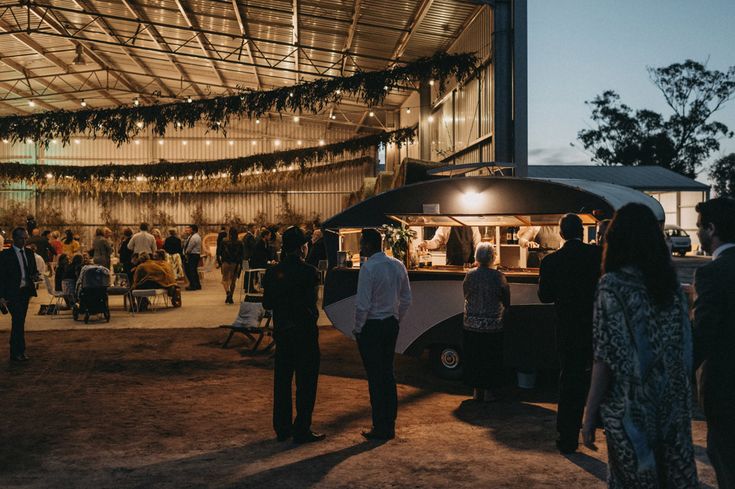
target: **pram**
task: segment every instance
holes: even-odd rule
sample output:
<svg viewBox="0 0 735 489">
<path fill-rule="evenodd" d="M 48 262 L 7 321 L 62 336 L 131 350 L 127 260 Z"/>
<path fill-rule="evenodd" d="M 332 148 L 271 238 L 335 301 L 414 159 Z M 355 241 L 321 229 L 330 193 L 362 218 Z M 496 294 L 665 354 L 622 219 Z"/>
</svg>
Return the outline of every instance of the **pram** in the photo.
<svg viewBox="0 0 735 489">
<path fill-rule="evenodd" d="M 89 322 L 90 315 L 98 314 L 102 314 L 108 323 L 110 319 L 110 315 L 107 290 L 110 283 L 110 271 L 105 267 L 98 265 L 87 265 L 81 269 L 79 278 L 76 285 L 76 292 L 77 302 L 72 305 L 72 312 L 74 320 L 78 320 L 83 313 L 85 323 Z"/>
</svg>

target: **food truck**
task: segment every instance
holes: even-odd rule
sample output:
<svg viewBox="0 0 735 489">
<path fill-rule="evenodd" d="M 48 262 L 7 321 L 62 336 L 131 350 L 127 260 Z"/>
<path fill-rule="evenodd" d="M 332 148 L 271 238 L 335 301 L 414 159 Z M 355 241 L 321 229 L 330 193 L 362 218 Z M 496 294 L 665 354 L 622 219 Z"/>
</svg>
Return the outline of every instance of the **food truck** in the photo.
<svg viewBox="0 0 735 489">
<path fill-rule="evenodd" d="M 464 303 L 462 282 L 469 265 L 447 264 L 446 249 L 420 250 L 418 245 L 430 239 L 437 228 L 470 227 L 472 234 L 492 243 L 496 251 L 496 267 L 506 275 L 511 291 L 511 304 L 505 322 L 504 364 L 522 371 L 557 367 L 555 333 L 556 320 L 553 306 L 540 303 L 537 294 L 539 263 L 543 255 L 554 250 L 541 243 L 534 243 L 534 236 L 555 235 L 559 220 L 566 212 L 580 215 L 586 229 L 585 240 L 589 242 L 598 221 L 612 217 L 616 209 L 630 202 L 642 203 L 650 207 L 662 224 L 666 215 L 658 201 L 636 190 L 607 183 L 566 179 L 537 179 L 500 176 L 482 176 L 437 179 L 403 186 L 369 198 L 332 217 L 323 223 L 329 263 L 324 289 L 323 309 L 335 327 L 347 336 L 352 337 L 359 264 L 359 234 L 362 228 L 379 228 L 387 225 L 410 227 L 417 235 L 409 247 L 409 255 L 420 258 L 407 260 L 413 299 L 412 304 L 401 324 L 395 352 L 419 356 L 428 349 L 432 368 L 444 378 L 460 378 L 462 365 L 461 334 Z"/>
</svg>

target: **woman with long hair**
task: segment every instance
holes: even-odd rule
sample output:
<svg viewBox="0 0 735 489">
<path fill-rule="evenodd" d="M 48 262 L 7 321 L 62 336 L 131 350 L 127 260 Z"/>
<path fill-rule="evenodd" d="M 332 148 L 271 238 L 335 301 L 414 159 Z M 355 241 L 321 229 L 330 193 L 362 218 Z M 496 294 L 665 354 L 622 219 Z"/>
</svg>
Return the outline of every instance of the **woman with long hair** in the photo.
<svg viewBox="0 0 735 489">
<path fill-rule="evenodd" d="M 93 249 L 92 253 L 93 257 L 93 263 L 99 265 L 103 266 L 109 269 L 111 268 L 111 256 L 113 251 L 112 244 L 106 236 L 105 228 L 96 228 L 95 237 L 93 243 Z"/>
<path fill-rule="evenodd" d="M 591 384 L 583 426 L 584 443 L 590 448 L 597 449 L 594 445 L 597 420 L 601 416 L 605 430 L 608 452 L 608 483 L 610 488 L 689 488 L 698 487 L 691 431 L 691 400 L 692 338 L 688 312 L 688 303 L 682 291 L 659 223 L 650 209 L 643 204 L 628 204 L 617 211 L 606 233 L 603 257 L 603 274 L 598 285 L 593 321 L 594 363 Z"/>
</svg>

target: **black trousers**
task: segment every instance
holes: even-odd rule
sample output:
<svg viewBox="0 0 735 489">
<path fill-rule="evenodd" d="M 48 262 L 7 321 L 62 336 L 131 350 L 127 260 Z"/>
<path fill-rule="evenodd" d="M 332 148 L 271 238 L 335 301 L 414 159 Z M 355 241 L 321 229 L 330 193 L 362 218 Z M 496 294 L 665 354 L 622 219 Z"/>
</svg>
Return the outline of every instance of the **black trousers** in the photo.
<svg viewBox="0 0 735 489">
<path fill-rule="evenodd" d="M 307 434 L 311 431 L 312 415 L 316 398 L 320 361 L 320 355 L 317 325 L 307 327 L 297 327 L 283 331 L 276 331 L 274 335 L 276 346 L 274 376 L 273 426 L 277 435 L 291 435 L 298 436 Z M 292 383 L 295 375 L 296 389 L 296 416 L 293 420 L 292 393 Z"/>
<path fill-rule="evenodd" d="M 592 355 L 591 348 L 579 348 L 575 349 L 564 349 L 559 352 L 560 369 L 559 382 L 559 396 L 557 418 L 557 430 L 559 434 L 560 440 L 572 443 L 577 443 L 582 423 L 583 414 L 591 379 L 591 367 Z"/>
<path fill-rule="evenodd" d="M 495 389 L 502 386 L 503 376 L 503 341 L 504 335 L 502 331 L 494 332 L 480 332 L 463 330 L 462 352 L 463 356 L 463 381 L 469 387 L 481 389 Z"/>
<path fill-rule="evenodd" d="M 735 414 L 728 414 L 724 413 L 717 416 L 707 416 L 708 427 L 707 438 L 707 453 L 716 473 L 719 489 L 735 489 Z"/>
<path fill-rule="evenodd" d="M 194 253 L 186 255 L 185 269 L 185 273 L 187 278 L 189 282 L 189 287 L 196 289 L 201 289 L 201 284 L 199 279 L 198 270 L 198 266 L 200 258 L 200 254 L 195 254 Z"/>
<path fill-rule="evenodd" d="M 13 357 L 24 354 L 26 349 L 24 333 L 25 323 L 30 298 L 32 294 L 31 289 L 27 287 L 21 289 L 18 299 L 8 302 L 8 309 L 11 316 L 10 355 Z"/>
<path fill-rule="evenodd" d="M 368 379 L 370 401 L 372 410 L 372 416 L 373 430 L 383 434 L 393 434 L 395 430 L 395 422 L 397 415 L 397 391 L 394 370 L 394 359 L 396 342 L 399 328 L 399 324 L 396 318 L 391 317 L 383 320 L 367 320 L 357 339 L 359 349 Z"/>
</svg>

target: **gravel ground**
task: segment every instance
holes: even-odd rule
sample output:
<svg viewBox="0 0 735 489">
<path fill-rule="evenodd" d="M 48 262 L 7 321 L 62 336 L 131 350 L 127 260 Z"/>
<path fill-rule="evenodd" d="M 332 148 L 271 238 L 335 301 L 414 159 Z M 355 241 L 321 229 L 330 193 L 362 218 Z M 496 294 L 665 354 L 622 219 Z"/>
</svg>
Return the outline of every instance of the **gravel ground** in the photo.
<svg viewBox="0 0 735 489">
<path fill-rule="evenodd" d="M 214 329 L 51 331 L 28 333 L 30 363 L 22 365 L 0 365 L 0 488 L 243 488 L 248 487 L 297 488 L 309 487 L 340 488 L 410 487 L 415 488 L 604 488 L 606 451 L 602 433 L 598 434 L 600 450 L 562 457 L 553 449 L 555 410 L 553 373 L 545 374 L 537 391 L 523 393 L 510 388 L 504 401 L 487 405 L 467 401 L 468 391 L 460 384 L 437 380 L 428 371 L 425 360 L 399 357 L 397 363 L 400 401 L 397 440 L 382 444 L 364 442 L 358 432 L 369 425 L 367 386 L 355 345 L 330 327 L 322 327 L 321 339 L 323 357 L 314 428 L 328 434 L 326 442 L 301 447 L 275 441 L 270 426 L 272 358 L 243 353 L 240 339 L 227 349 L 219 348 L 225 332 Z M 705 427 L 702 421 L 693 422 L 699 471 L 705 487 L 715 487 L 713 473 L 705 455 Z M 1 332 L 0 343 L 8 342 L 7 332 Z"/>
</svg>

